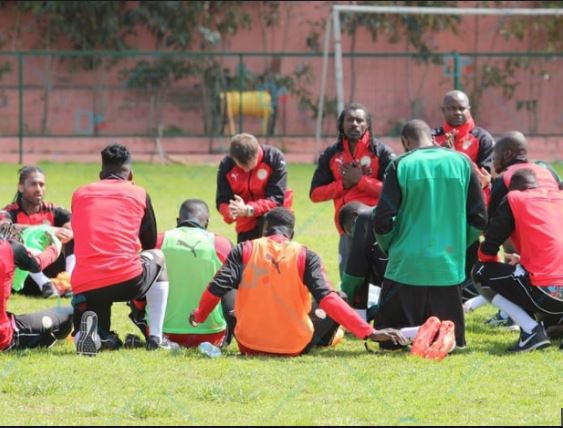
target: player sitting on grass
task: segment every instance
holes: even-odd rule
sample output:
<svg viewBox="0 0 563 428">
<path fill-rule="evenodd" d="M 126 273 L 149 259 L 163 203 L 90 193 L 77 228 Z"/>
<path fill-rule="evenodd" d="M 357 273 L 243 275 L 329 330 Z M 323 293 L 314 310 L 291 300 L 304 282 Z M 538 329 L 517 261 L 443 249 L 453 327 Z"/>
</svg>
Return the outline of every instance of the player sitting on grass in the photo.
<svg viewBox="0 0 563 428">
<path fill-rule="evenodd" d="M 358 316 L 332 288 L 327 279 L 319 256 L 305 247 L 292 241 L 295 219 L 292 213 L 284 208 L 276 208 L 266 213 L 263 237 L 237 245 L 230 253 L 226 261 L 201 297 L 198 308 L 190 314 L 190 322 L 195 326 L 204 321 L 225 294 L 233 289 L 237 289 L 235 304 L 236 327 L 235 335 L 241 354 L 259 354 L 295 356 L 309 352 L 315 346 L 332 345 L 340 323 L 359 338 L 377 341 L 388 341 L 401 346 L 406 345 L 406 339 L 395 329 L 375 330 Z M 311 293 L 318 304 L 312 306 Z"/>
<path fill-rule="evenodd" d="M 70 333 L 72 325 L 72 308 L 56 308 L 30 314 L 17 315 L 7 312 L 7 304 L 10 297 L 13 275 L 15 267 L 33 272 L 39 272 L 59 257 L 61 249 L 61 242 L 53 235 L 49 234 L 48 239 L 50 243 L 43 252 L 37 255 L 31 255 L 20 242 L 20 230 L 9 221 L 3 220 L 0 224 L 0 351 L 26 349 L 24 348 L 50 347 L 58 340 L 66 338 Z"/>
<path fill-rule="evenodd" d="M 73 251 L 73 234 L 70 226 L 71 214 L 65 209 L 44 201 L 46 186 L 46 176 L 40 168 L 33 166 L 24 166 L 19 171 L 18 189 L 13 203 L 4 208 L 13 223 L 23 226 L 36 226 L 49 225 L 53 227 L 58 238 L 63 244 L 63 254 L 53 263 L 40 272 L 31 273 L 24 284 L 16 284 L 14 289 L 28 295 L 41 295 L 45 298 L 54 297 L 65 294 L 68 290 L 67 284 L 62 283 L 63 278 L 67 280 L 74 268 L 76 260 Z M 58 278 L 56 282 L 52 280 Z"/>
</svg>

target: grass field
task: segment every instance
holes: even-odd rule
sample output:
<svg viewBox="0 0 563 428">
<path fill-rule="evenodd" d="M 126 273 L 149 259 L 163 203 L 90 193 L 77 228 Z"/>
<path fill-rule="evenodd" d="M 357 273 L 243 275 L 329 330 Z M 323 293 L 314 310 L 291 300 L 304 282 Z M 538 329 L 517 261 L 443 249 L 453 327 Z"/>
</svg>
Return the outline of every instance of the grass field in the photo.
<svg viewBox="0 0 563 428">
<path fill-rule="evenodd" d="M 563 355 L 558 346 L 525 355 L 508 355 L 504 350 L 517 339 L 517 333 L 488 328 L 482 323 L 494 312 L 492 308 L 483 308 L 468 316 L 467 335 L 468 347 L 438 363 L 418 359 L 401 353 L 367 354 L 362 342 L 347 336 L 342 344 L 335 348 L 314 351 L 311 355 L 292 359 L 237 357 L 236 345 L 231 345 L 222 357 L 210 361 L 191 349 L 172 356 L 168 353 L 124 350 L 100 354 L 95 358 L 77 357 L 70 341 L 58 344 L 53 349 L 0 354 L 0 424 L 67 425 L 218 425 L 294 424 L 299 425 L 381 425 L 557 425 L 561 424 Z M 153 200 L 160 230 L 174 227 L 179 205 L 186 198 L 201 197 L 213 207 L 216 169 L 210 166 L 167 166 L 135 165 L 135 181 L 147 189 Z M 307 196 L 313 167 L 309 165 L 289 165 L 289 184 L 295 191 L 296 239 L 319 253 L 324 260 L 332 281 L 337 282 L 336 248 L 337 237 L 333 223 L 333 204 L 311 204 Z M 47 176 L 47 199 L 68 208 L 75 187 L 97 179 L 98 165 L 42 164 Z M 14 313 L 32 312 L 58 304 L 69 305 L 68 299 L 57 302 L 13 296 L 8 307 Z M 5 204 L 10 201 L 16 189 L 17 169 L 16 165 L 0 165 L 0 193 Z M 125 304 L 115 304 L 112 327 L 123 337 L 128 332 L 138 333 L 128 319 Z M 224 224 L 214 209 L 209 229 L 235 239 L 234 229 Z"/>
</svg>

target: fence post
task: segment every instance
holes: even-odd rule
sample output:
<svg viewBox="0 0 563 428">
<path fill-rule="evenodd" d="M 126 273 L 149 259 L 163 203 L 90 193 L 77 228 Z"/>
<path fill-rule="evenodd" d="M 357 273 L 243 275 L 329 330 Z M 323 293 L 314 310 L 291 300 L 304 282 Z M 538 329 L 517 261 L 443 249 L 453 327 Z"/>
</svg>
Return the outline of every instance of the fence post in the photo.
<svg viewBox="0 0 563 428">
<path fill-rule="evenodd" d="M 23 75 L 24 77 L 23 68 L 23 52 L 19 51 L 18 54 L 18 85 L 19 107 L 19 129 L 18 133 L 19 139 L 19 164 L 23 166 L 23 147 L 24 125 L 24 121 L 23 90 Z"/>
<path fill-rule="evenodd" d="M 244 78 L 243 74 L 244 70 L 244 58 L 243 54 L 239 54 L 239 71 L 238 75 L 239 97 L 239 126 L 238 133 L 243 132 L 243 90 Z"/>
<path fill-rule="evenodd" d="M 459 90 L 461 90 L 461 58 L 458 52 L 454 50 L 453 54 L 454 66 L 454 89 Z"/>
</svg>

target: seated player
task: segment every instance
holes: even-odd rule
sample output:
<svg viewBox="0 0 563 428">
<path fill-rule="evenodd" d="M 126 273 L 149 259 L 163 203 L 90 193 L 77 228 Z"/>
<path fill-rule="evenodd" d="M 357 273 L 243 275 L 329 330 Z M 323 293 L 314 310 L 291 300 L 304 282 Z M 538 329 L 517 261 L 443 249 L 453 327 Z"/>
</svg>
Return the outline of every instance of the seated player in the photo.
<svg viewBox="0 0 563 428">
<path fill-rule="evenodd" d="M 20 229 L 9 222 L 3 219 L 0 223 L 0 351 L 15 350 L 40 347 L 51 347 L 56 341 L 66 338 L 70 333 L 72 325 L 72 308 L 56 308 L 35 313 L 19 315 L 15 315 L 7 311 L 7 304 L 11 294 L 12 279 L 15 267 L 33 272 L 39 272 L 58 258 L 61 250 L 61 242 L 53 235 L 47 236 L 50 243 L 43 252 L 35 256 L 30 254 L 20 242 Z"/>
<path fill-rule="evenodd" d="M 24 226 L 34 226 L 47 224 L 54 227 L 58 238 L 64 245 L 62 254 L 54 263 L 46 267 L 44 271 L 30 274 L 23 287 L 22 293 L 30 295 L 41 295 L 46 298 L 63 295 L 68 291 L 68 287 L 61 281 L 52 281 L 62 273 L 61 278 L 67 278 L 71 275 L 75 265 L 73 234 L 70 224 L 71 216 L 70 212 L 65 209 L 44 201 L 46 186 L 46 176 L 40 168 L 33 166 L 25 166 L 19 170 L 18 188 L 14 202 L 3 209 L 9 214 L 11 222 Z"/>
<path fill-rule="evenodd" d="M 353 201 L 343 206 L 339 213 L 339 220 L 340 226 L 344 232 L 350 239 L 352 243 L 348 260 L 342 276 L 341 289 L 347 295 L 349 304 L 354 308 L 363 319 L 372 319 L 374 309 L 368 308 L 368 300 L 370 289 L 370 285 L 380 287 L 384 276 L 388 258 L 380 249 L 377 243 L 373 229 L 373 207 L 357 201 Z"/>
<path fill-rule="evenodd" d="M 232 248 L 232 244 L 228 239 L 207 231 L 209 220 L 209 209 L 204 201 L 197 199 L 190 199 L 183 202 L 180 208 L 176 228 L 166 232 L 160 237 L 158 246 L 165 255 L 170 287 L 163 327 L 164 334 L 172 341 L 186 347 L 195 347 L 204 342 L 209 342 L 217 346 L 227 345 L 230 339 L 227 330 L 232 334 L 234 327 L 234 298 L 237 293 L 233 290 L 222 297 L 222 309 L 218 305 L 203 324 L 193 327 L 186 322 L 189 315 L 197 306 L 200 296 L 228 256 Z M 231 321 L 228 330 L 226 319 Z"/>
<path fill-rule="evenodd" d="M 314 346 L 332 344 L 340 323 L 359 338 L 377 341 L 390 341 L 395 344 L 406 345 L 406 339 L 394 329 L 376 330 L 360 318 L 331 287 L 327 280 L 320 258 L 314 252 L 291 240 L 293 236 L 295 219 L 292 213 L 285 208 L 277 207 L 266 214 L 263 237 L 237 245 L 230 253 L 227 259 L 202 296 L 198 307 L 190 316 L 190 323 L 195 326 L 204 321 L 226 293 L 233 289 L 238 289 L 235 304 L 236 325 L 235 336 L 241 353 L 247 355 L 258 354 L 296 356 L 309 352 Z M 311 294 L 318 303 L 318 307 L 312 305 Z"/>
<path fill-rule="evenodd" d="M 535 171 L 528 168 L 521 168 L 512 174 L 507 195 L 498 206 L 485 232 L 485 238 L 479 249 L 479 263 L 474 267 L 473 274 L 474 281 L 482 295 L 500 309 L 507 313 L 520 328 L 520 340 L 508 351 L 520 352 L 543 348 L 550 345 L 550 341 L 543 326 L 535 318 L 540 315 L 563 317 L 563 235 L 560 228 L 563 223 L 563 192 L 559 190 L 550 190 L 539 186 Z M 509 263 L 500 263 L 498 256 L 499 247 L 510 237 L 517 252 L 509 256 Z"/>
</svg>

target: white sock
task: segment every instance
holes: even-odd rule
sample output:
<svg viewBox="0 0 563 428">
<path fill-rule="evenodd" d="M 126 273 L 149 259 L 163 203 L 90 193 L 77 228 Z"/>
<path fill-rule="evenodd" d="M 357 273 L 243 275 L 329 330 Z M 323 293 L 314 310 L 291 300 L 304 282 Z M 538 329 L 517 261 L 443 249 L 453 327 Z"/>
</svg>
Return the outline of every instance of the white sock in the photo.
<svg viewBox="0 0 563 428">
<path fill-rule="evenodd" d="M 148 326 L 150 335 L 162 338 L 162 332 L 165 313 L 169 289 L 169 281 L 156 281 L 146 294 L 147 305 L 146 309 Z"/>
<path fill-rule="evenodd" d="M 367 310 L 365 309 L 354 309 L 354 310 L 360 317 L 363 321 L 366 321 L 367 317 Z"/>
<path fill-rule="evenodd" d="M 400 331 L 404 337 L 410 340 L 414 340 L 417 334 L 420 327 L 421 326 L 416 326 L 418 327 L 409 327 L 401 328 Z"/>
<path fill-rule="evenodd" d="M 520 307 L 499 294 L 498 294 L 492 299 L 492 303 L 497 307 L 506 313 L 516 324 L 520 326 L 523 331 L 530 334 L 534 328 L 539 324 L 532 318 Z"/>
<path fill-rule="evenodd" d="M 80 331 L 78 331 L 74 337 L 73 340 L 75 345 L 77 344 L 80 337 Z"/>
<path fill-rule="evenodd" d="M 471 311 L 473 311 L 489 303 L 488 302 L 483 296 L 477 296 L 475 297 L 467 300 L 464 305 Z"/>
<path fill-rule="evenodd" d="M 74 254 L 70 254 L 72 255 L 67 256 L 65 260 L 65 264 L 66 272 L 70 275 L 71 275 L 75 267 L 76 263 L 76 257 Z"/>
<path fill-rule="evenodd" d="M 503 310 L 501 310 L 499 316 L 500 314 L 500 317 L 504 319 L 508 319 L 509 317 L 509 315 Z"/>
<path fill-rule="evenodd" d="M 29 275 L 34 281 L 38 286 L 41 291 L 43 286 L 43 285 L 51 280 L 42 272 L 37 272 L 39 273 L 30 273 Z"/>
</svg>

